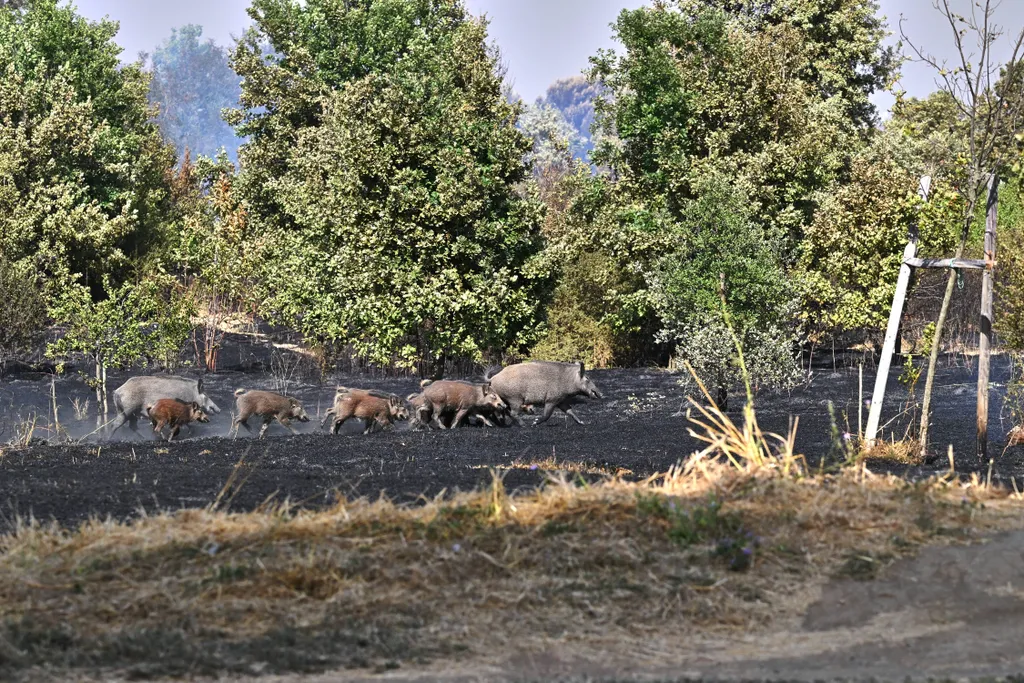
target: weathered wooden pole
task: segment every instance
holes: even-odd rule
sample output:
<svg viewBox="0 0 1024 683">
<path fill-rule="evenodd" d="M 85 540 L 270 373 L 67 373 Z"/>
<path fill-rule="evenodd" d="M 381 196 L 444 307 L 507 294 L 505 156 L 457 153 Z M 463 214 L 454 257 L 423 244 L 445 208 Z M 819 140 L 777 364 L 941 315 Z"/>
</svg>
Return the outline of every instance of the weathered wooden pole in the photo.
<svg viewBox="0 0 1024 683">
<path fill-rule="evenodd" d="M 916 225 L 912 227 L 910 239 L 904 250 L 903 260 L 898 277 L 896 289 L 880 356 L 864 439 L 869 448 L 873 446 L 877 436 L 892 356 L 896 344 L 902 315 L 912 271 L 911 261 L 917 257 L 918 241 Z M 927 199 L 930 187 L 930 176 L 921 177 L 920 192 L 923 199 Z"/>
<path fill-rule="evenodd" d="M 994 270 L 996 255 L 996 242 L 998 207 L 998 176 L 994 173 L 990 176 L 988 188 L 986 223 L 984 238 L 984 253 L 986 267 L 983 273 L 981 301 L 977 401 L 977 455 L 983 460 L 987 458 L 989 398 L 990 360 L 992 335 Z"/>
</svg>

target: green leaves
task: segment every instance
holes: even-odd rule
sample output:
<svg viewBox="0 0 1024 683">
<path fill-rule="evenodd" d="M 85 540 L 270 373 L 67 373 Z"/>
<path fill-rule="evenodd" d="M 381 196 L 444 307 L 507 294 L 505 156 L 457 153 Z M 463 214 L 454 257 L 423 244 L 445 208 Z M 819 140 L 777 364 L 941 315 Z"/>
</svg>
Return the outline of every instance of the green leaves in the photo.
<svg viewBox="0 0 1024 683">
<path fill-rule="evenodd" d="M 410 362 L 417 357 L 467 356 L 519 347 L 530 340 L 546 285 L 546 272 L 537 266 L 542 206 L 516 189 L 529 175 L 524 159 L 531 142 L 514 127 L 520 111 L 504 99 L 495 55 L 487 47 L 485 26 L 469 18 L 456 0 L 352 2 L 314 0 L 301 4 L 276 0 L 256 0 L 252 12 L 257 24 L 233 57 L 244 80 L 240 133 L 253 136 L 241 151 L 243 171 L 237 186 L 251 212 L 252 230 L 258 236 L 262 308 L 303 332 L 306 338 L 354 348 L 358 354 L 376 363 Z M 257 48 L 266 42 L 277 52 L 266 60 Z"/>
<path fill-rule="evenodd" d="M 93 297 L 101 296 L 100 282 L 106 274 L 118 279 L 127 274 L 130 258 L 144 253 L 162 237 L 164 212 L 168 209 L 164 172 L 170 165 L 170 155 L 163 146 L 146 101 L 146 78 L 136 65 L 120 66 L 118 56 L 120 48 L 112 41 L 117 25 L 109 22 L 90 23 L 54 0 L 30 0 L 22 11 L 0 10 L 0 251 L 13 263 L 27 264 L 57 289 L 73 285 L 91 286 Z"/>
</svg>

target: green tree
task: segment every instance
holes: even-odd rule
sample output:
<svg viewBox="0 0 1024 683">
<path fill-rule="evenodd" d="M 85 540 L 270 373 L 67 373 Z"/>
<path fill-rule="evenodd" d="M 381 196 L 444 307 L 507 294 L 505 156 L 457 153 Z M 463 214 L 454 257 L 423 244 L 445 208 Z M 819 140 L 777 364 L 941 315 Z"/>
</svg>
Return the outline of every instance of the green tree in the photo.
<svg viewBox="0 0 1024 683">
<path fill-rule="evenodd" d="M 46 317 L 46 307 L 38 275 L 24 263 L 17 265 L 10 263 L 0 254 L 0 299 L 5 303 L 0 309 L 0 376 L 9 361 L 37 350 L 44 337 Z"/>
<path fill-rule="evenodd" d="M 94 298 L 102 296 L 103 276 L 125 277 L 133 258 L 143 256 L 162 236 L 167 209 L 166 172 L 172 160 L 164 146 L 147 102 L 147 78 L 138 64 L 120 65 L 120 48 L 113 40 L 118 24 L 108 21 L 90 22 L 55 0 L 29 0 L 21 10 L 0 9 L 0 251 L 12 264 L 25 264 L 42 275 L 45 282 L 58 288 L 73 283 L 88 285 Z"/>
<path fill-rule="evenodd" d="M 785 384 L 791 379 L 797 314 L 787 272 L 796 263 L 804 236 L 826 191 L 849 178 L 851 159 L 869 139 L 876 118 L 868 96 L 887 85 L 897 65 L 892 51 L 882 46 L 884 27 L 871 0 L 787 0 L 771 3 L 748 0 L 724 3 L 701 0 L 672 0 L 621 13 L 614 27 L 623 49 L 598 53 L 591 74 L 602 92 L 595 105 L 600 139 L 592 159 L 609 173 L 577 201 L 579 213 L 591 219 L 577 223 L 592 234 L 581 238 L 585 252 L 609 255 L 628 276 L 610 299 L 604 320 L 635 332 L 655 330 L 657 339 L 693 362 L 701 351 L 709 385 L 729 384 L 733 349 L 720 314 L 718 275 L 725 273 L 728 310 L 735 321 L 752 357 L 763 358 L 762 385 Z M 716 338 L 725 345 L 716 356 L 704 353 Z"/>
<path fill-rule="evenodd" d="M 202 41 L 202 26 L 190 24 L 172 30 L 171 36 L 149 56 L 148 63 L 151 76 L 150 101 L 159 111 L 157 120 L 164 135 L 175 147 L 180 157 L 188 148 L 192 153 L 214 157 L 222 147 L 234 158 L 239 142 L 231 127 L 221 116 L 222 110 L 237 106 L 240 94 L 240 78 L 230 67 L 227 50 L 210 39 Z"/>
<path fill-rule="evenodd" d="M 538 260 L 542 205 L 518 190 L 530 171 L 524 161 L 531 142 L 515 127 L 520 109 L 503 98 L 497 55 L 487 47 L 485 24 L 469 17 L 459 0 L 307 0 L 256 0 L 250 11 L 254 24 L 233 55 L 234 68 L 243 76 L 242 110 L 235 115 L 238 134 L 250 137 L 240 151 L 242 171 L 237 183 L 257 239 L 263 241 L 263 309 L 314 340 L 349 345 L 372 362 L 392 363 L 523 347 L 536 328 L 547 280 Z M 265 57 L 263 44 L 270 44 L 274 54 Z"/>
<path fill-rule="evenodd" d="M 852 158 L 849 181 L 835 187 L 822 202 L 802 240 L 796 279 L 802 298 L 802 315 L 808 340 L 817 344 L 844 332 L 882 333 L 886 325 L 911 224 L 918 224 L 921 255 L 943 254 L 954 246 L 956 237 L 954 228 L 959 202 L 950 182 L 941 177 L 933 179 L 929 203 L 923 203 L 918 196 L 920 175 L 925 167 L 938 172 L 927 155 L 934 137 L 927 135 L 916 140 L 908 137 L 901 125 L 893 125 L 874 136 L 872 142 Z"/>
<path fill-rule="evenodd" d="M 47 355 L 57 358 L 65 358 L 75 353 L 81 353 L 91 360 L 94 366 L 94 374 L 90 381 L 96 392 L 97 403 L 103 413 L 107 413 L 107 370 L 135 366 L 140 360 L 148 362 L 159 361 L 165 366 L 174 364 L 190 329 L 191 305 L 188 299 L 175 295 L 175 283 L 168 277 L 151 276 L 139 282 L 127 282 L 115 287 L 108 279 L 103 285 L 107 297 L 95 302 L 86 287 L 73 285 L 63 289 L 53 302 L 49 315 L 62 322 L 65 329 L 61 337 L 47 348 Z"/>
</svg>

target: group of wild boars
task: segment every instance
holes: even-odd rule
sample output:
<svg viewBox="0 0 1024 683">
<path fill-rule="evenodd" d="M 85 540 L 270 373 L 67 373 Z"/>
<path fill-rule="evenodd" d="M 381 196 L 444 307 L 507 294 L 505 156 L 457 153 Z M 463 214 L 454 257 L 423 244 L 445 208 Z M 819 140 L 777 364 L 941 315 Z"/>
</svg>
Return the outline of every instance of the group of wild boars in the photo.
<svg viewBox="0 0 1024 683">
<path fill-rule="evenodd" d="M 409 410 L 404 401 L 398 396 L 379 391 L 354 389 L 339 386 L 336 391 L 332 407 L 326 412 L 321 423 L 321 428 L 325 425 L 329 418 L 334 417 L 331 432 L 336 435 L 341 427 L 348 419 L 355 418 L 362 420 L 365 424 L 364 435 L 378 429 L 384 429 L 394 424 L 396 420 L 409 420 Z"/>
<path fill-rule="evenodd" d="M 290 423 L 292 419 L 307 423 L 310 419 L 298 399 L 272 392 L 257 390 L 250 391 L 243 388 L 235 390 L 237 415 L 233 425 L 236 432 L 239 426 L 243 426 L 251 432 L 247 420 L 254 415 L 262 417 L 262 425 L 257 438 L 262 438 L 274 419 L 294 434 L 295 430 Z"/>
<path fill-rule="evenodd" d="M 451 380 L 423 380 L 419 393 L 404 398 L 385 392 L 338 387 L 331 408 L 326 412 L 321 427 L 333 416 L 332 433 L 337 433 L 347 420 L 357 418 L 365 423 L 364 433 L 393 426 L 395 422 L 415 417 L 416 426 L 452 429 L 476 421 L 488 427 L 505 426 L 510 417 L 523 426 L 522 413 L 532 413 L 535 406 L 543 406 L 543 413 L 535 424 L 546 422 L 557 407 L 580 424 L 586 424 L 573 412 L 573 406 L 586 398 L 601 398 L 602 394 L 586 375 L 583 363 L 567 363 L 536 361 L 512 365 L 497 372 L 488 372 L 483 383 Z M 169 441 L 179 434 L 180 427 L 196 422 L 208 422 L 207 415 L 219 413 L 221 409 L 204 393 L 202 380 L 168 376 L 132 377 L 112 393 L 117 415 L 112 422 L 111 435 L 127 422 L 136 433 L 139 415 L 147 416 L 159 434 L 168 425 L 172 430 Z M 251 432 L 248 420 L 255 415 L 263 420 L 258 438 L 263 437 L 274 419 L 293 433 L 292 421 L 309 422 L 309 417 L 298 399 L 269 391 L 239 389 L 235 392 L 237 415 L 232 425 L 235 434 L 241 425 Z"/>
<path fill-rule="evenodd" d="M 204 413 L 215 414 L 220 412 L 219 407 L 204 393 L 201 379 L 191 379 L 172 376 L 140 376 L 131 378 L 113 392 L 113 402 L 118 413 L 112 422 L 111 435 L 127 422 L 132 430 L 138 432 L 137 420 L 140 416 L 146 414 L 147 409 L 162 399 L 175 399 L 187 404 L 196 403 Z"/>
<path fill-rule="evenodd" d="M 471 416 L 477 417 L 487 426 L 496 426 L 496 422 L 503 421 L 507 408 L 500 396 L 493 391 L 489 383 L 475 383 L 464 381 L 443 380 L 437 381 L 425 380 L 421 383 L 422 393 L 411 398 L 411 402 L 416 406 L 418 422 L 422 425 L 434 424 L 441 429 L 458 428 Z"/>
<path fill-rule="evenodd" d="M 180 427 L 195 422 L 209 422 L 208 414 L 218 414 L 221 410 L 204 392 L 201 379 L 192 379 L 173 376 L 141 376 L 130 378 L 112 393 L 117 414 L 111 424 L 110 436 L 127 422 L 133 431 L 138 432 L 137 421 L 141 415 L 147 416 L 153 424 L 155 432 L 162 433 L 164 426 L 171 426 L 172 430 L 169 441 L 180 432 Z M 271 392 L 240 389 L 235 392 L 238 415 L 232 426 L 236 431 L 240 424 L 251 431 L 247 421 L 253 414 L 261 417 L 263 421 L 259 436 L 263 436 L 270 424 L 275 419 L 294 433 L 290 420 L 310 421 L 298 399 Z"/>
<path fill-rule="evenodd" d="M 209 420 L 207 415 L 196 401 L 188 402 L 173 398 L 164 398 L 157 401 L 152 405 L 146 407 L 146 412 L 152 423 L 154 433 L 162 435 L 164 427 L 172 428 L 167 437 L 169 443 L 178 434 L 182 426 L 189 426 L 193 422 L 207 423 Z"/>
<path fill-rule="evenodd" d="M 507 405 L 516 423 L 523 425 L 521 414 L 525 405 L 543 405 L 543 414 L 535 424 L 540 424 L 548 420 L 556 407 L 581 424 L 585 424 L 573 411 L 573 406 L 581 401 L 582 397 L 602 398 L 602 394 L 585 374 L 584 364 L 543 361 L 533 361 L 509 366 L 496 373 L 488 372 L 486 378 L 493 389 Z"/>
</svg>

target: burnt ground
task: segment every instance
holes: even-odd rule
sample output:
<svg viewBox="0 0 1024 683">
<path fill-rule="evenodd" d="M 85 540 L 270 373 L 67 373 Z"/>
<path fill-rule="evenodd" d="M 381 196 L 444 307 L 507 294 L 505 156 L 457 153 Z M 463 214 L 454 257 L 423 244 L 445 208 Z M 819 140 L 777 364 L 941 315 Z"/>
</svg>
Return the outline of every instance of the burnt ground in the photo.
<svg viewBox="0 0 1024 683">
<path fill-rule="evenodd" d="M 198 425 L 193 436 L 171 444 L 153 440 L 143 427 L 143 436 L 127 434 L 123 440 L 104 442 L 89 436 L 84 443 L 4 447 L 0 456 L 0 525 L 8 529 L 18 517 L 72 524 L 93 516 L 129 518 L 145 511 L 205 506 L 217 498 L 238 462 L 244 458 L 244 483 L 224 497 L 231 510 L 252 509 L 269 499 L 307 506 L 328 505 L 340 496 L 374 498 L 383 493 L 398 502 L 413 502 L 420 497 L 476 488 L 491 481 L 490 468 L 502 468 L 509 490 L 541 484 L 552 459 L 576 478 L 618 472 L 635 478 L 662 472 L 698 448 L 698 442 L 688 435 L 689 422 L 680 412 L 685 394 L 674 375 L 655 369 L 623 369 L 590 373 L 607 398 L 576 409 L 590 424 L 584 428 L 559 416 L 538 427 L 495 429 L 467 428 L 450 432 L 398 430 L 362 436 L 355 424 L 339 437 L 319 432 L 316 417 L 295 437 L 275 425 L 263 442 L 243 433 L 236 439 L 226 438 L 234 386 L 267 386 L 267 378 L 239 373 L 206 377 L 208 392 L 225 410 L 209 425 Z M 785 394 L 761 394 L 757 402 L 760 424 L 767 430 L 785 432 L 792 416 L 799 416 L 798 448 L 814 464 L 835 453 L 828 404 L 832 401 L 841 430 L 857 431 L 857 367 L 816 369 L 809 385 Z M 933 440 L 938 455 L 931 464 L 918 467 L 879 461 L 870 467 L 915 477 L 948 470 L 947 444 L 954 445 L 958 472 L 988 471 L 974 456 L 976 373 L 961 364 L 942 364 L 935 396 Z M 1010 423 L 1001 417 L 1010 362 L 1002 356 L 994 358 L 990 452 L 995 458 L 994 480 L 1024 479 L 1024 448 L 1014 448 L 1001 455 Z M 0 423 L 5 415 L 9 426 L 25 407 L 50 393 L 49 378 L 22 378 L 0 385 Z M 326 410 L 334 385 L 295 385 L 289 391 L 302 398 L 310 414 Z M 342 377 L 349 386 L 377 387 L 403 394 L 416 390 L 416 380 L 377 380 Z M 883 423 L 901 411 L 907 396 L 893 369 Z M 874 378 L 873 368 L 864 368 L 864 393 L 868 398 Z M 906 420 L 895 420 L 886 432 L 902 438 Z M 739 420 L 740 398 L 733 399 L 729 413 Z M 86 390 L 63 385 L 60 396 Z"/>
</svg>

